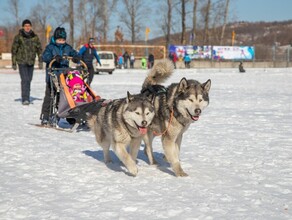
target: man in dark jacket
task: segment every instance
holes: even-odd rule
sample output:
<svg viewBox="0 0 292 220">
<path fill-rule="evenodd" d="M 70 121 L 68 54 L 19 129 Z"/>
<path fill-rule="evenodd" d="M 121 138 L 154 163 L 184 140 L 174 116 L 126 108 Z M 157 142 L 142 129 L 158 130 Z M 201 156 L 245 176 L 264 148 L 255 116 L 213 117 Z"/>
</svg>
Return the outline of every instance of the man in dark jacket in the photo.
<svg viewBox="0 0 292 220">
<path fill-rule="evenodd" d="M 127 69 L 128 67 L 128 62 L 130 58 L 130 57 L 127 51 L 123 54 L 124 64 L 124 68 Z"/>
<path fill-rule="evenodd" d="M 50 77 L 47 69 L 51 61 L 55 58 L 55 62 L 52 65 L 52 67 L 59 68 L 65 68 L 69 67 L 69 61 L 62 58 L 67 56 L 72 57 L 72 61 L 75 63 L 80 63 L 80 58 L 77 51 L 73 49 L 70 45 L 66 43 L 66 39 L 67 35 L 65 29 L 59 26 L 54 32 L 54 34 L 50 42 L 46 47 L 42 55 L 42 59 L 46 64 L 46 88 L 45 95 L 42 107 L 41 115 L 40 119 L 42 125 L 47 125 L 50 119 L 52 108 L 50 104 L 51 98 L 51 88 Z M 62 71 L 56 71 L 55 73 L 57 76 L 61 74 Z"/>
<path fill-rule="evenodd" d="M 82 61 L 87 65 L 88 69 L 89 75 L 87 79 L 87 84 L 90 85 L 93 79 L 94 75 L 93 61 L 94 57 L 95 57 L 99 65 L 101 66 L 100 58 L 94 46 L 94 38 L 90 38 L 88 44 L 82 45 L 84 46 L 80 49 L 78 54 L 82 57 Z"/>
<path fill-rule="evenodd" d="M 32 25 L 30 20 L 27 19 L 22 22 L 22 29 L 20 29 L 18 34 L 14 38 L 11 51 L 12 55 L 12 67 L 15 71 L 17 68 L 17 64 L 18 64 L 21 81 L 21 96 L 23 105 L 30 105 L 30 96 L 31 82 L 33 77 L 33 73 L 36 55 L 38 55 L 39 64 L 39 68 L 42 69 L 42 61 L 41 57 L 42 49 L 41 43 L 38 36 L 32 31 Z"/>
<path fill-rule="evenodd" d="M 153 53 L 149 54 L 148 59 L 148 68 L 151 69 L 154 65 L 154 61 L 155 59 L 153 54 L 151 54 Z"/>
</svg>

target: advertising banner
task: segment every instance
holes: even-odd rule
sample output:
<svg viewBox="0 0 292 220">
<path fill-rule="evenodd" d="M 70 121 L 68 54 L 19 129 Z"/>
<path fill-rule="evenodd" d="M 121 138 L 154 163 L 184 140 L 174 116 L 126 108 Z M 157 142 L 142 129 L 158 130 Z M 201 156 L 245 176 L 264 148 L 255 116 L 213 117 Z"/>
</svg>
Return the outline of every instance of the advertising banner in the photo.
<svg viewBox="0 0 292 220">
<path fill-rule="evenodd" d="M 253 60 L 254 58 L 254 47 L 246 46 L 213 46 L 213 59 L 216 60 Z"/>
<path fill-rule="evenodd" d="M 189 55 L 191 59 L 204 59 L 225 60 L 253 60 L 255 55 L 254 48 L 255 47 L 247 46 L 196 46 L 188 45 L 184 46 L 176 45 L 170 45 L 169 48 L 169 53 L 176 53 L 176 54 L 178 58 L 182 58 L 187 54 Z"/>
<path fill-rule="evenodd" d="M 187 53 L 190 57 L 192 59 L 211 59 L 212 52 L 211 47 L 212 46 L 194 46 L 190 45 L 182 46 L 174 45 L 170 45 L 169 50 L 170 53 L 176 53 L 177 57 L 185 57 L 183 56 Z"/>
</svg>

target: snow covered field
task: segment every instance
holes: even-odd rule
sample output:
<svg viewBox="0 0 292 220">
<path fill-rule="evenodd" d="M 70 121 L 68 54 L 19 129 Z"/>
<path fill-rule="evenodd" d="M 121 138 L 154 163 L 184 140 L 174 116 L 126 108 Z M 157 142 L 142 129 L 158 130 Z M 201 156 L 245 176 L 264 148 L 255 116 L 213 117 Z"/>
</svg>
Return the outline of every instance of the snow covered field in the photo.
<svg viewBox="0 0 292 220">
<path fill-rule="evenodd" d="M 44 71 L 36 70 L 32 84 L 31 98 L 34 102 L 29 106 L 22 106 L 20 98 L 20 76 L 12 70 L 0 70 L 0 83 L 1 87 L 0 100 L 0 137 L 1 141 L 0 158 L 0 220 L 27 219 L 98 219 L 105 220 L 112 219 L 129 220 L 146 219 L 210 220 L 224 219 L 265 220 L 292 219 L 292 69 L 247 69 L 246 73 L 240 74 L 237 69 L 222 69 L 198 70 L 176 70 L 166 84 L 179 81 L 183 77 L 196 79 L 203 82 L 210 78 L 212 82 L 210 94 L 210 104 L 203 113 L 199 121 L 193 124 L 184 136 L 180 155 L 182 166 L 190 177 L 180 178 L 175 177 L 167 163 L 162 160 L 163 152 L 159 139 L 154 142 L 155 155 L 160 163 L 159 167 L 149 165 L 141 147 L 138 157 L 138 166 L 139 172 L 137 177 L 131 177 L 125 174 L 125 169 L 115 156 L 113 164 L 107 167 L 104 163 L 102 151 L 91 132 L 70 133 L 49 129 L 34 127 L 28 123 L 39 123 L 39 118 L 45 85 Z M 138 94 L 147 70 L 117 70 L 111 75 L 105 74 L 95 75 L 92 87 L 101 97 L 111 99 L 125 97 L 127 91 Z"/>
</svg>

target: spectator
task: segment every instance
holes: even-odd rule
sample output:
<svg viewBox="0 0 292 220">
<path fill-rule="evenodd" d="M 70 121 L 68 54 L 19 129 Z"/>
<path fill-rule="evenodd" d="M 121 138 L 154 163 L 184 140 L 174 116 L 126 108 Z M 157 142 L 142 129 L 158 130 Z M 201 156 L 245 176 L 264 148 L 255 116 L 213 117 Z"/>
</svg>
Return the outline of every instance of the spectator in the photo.
<svg viewBox="0 0 292 220">
<path fill-rule="evenodd" d="M 130 68 L 133 69 L 134 67 L 135 57 L 133 53 L 131 53 L 130 58 Z"/>
<path fill-rule="evenodd" d="M 17 71 L 17 64 L 18 64 L 21 81 L 21 97 L 23 105 L 30 105 L 30 99 L 31 83 L 33 76 L 34 66 L 35 62 L 36 54 L 38 55 L 39 65 L 39 69 L 42 69 L 43 65 L 41 56 L 42 50 L 42 46 L 38 36 L 33 32 L 32 28 L 32 24 L 30 20 L 27 19 L 22 22 L 22 27 L 19 32 L 14 38 L 11 51 L 12 55 L 12 68 Z"/>
<path fill-rule="evenodd" d="M 118 65 L 118 57 L 116 53 L 114 53 L 114 58 L 115 66 L 117 69 Z"/>
<path fill-rule="evenodd" d="M 170 52 L 169 55 L 169 59 L 173 62 L 174 66 L 175 70 L 176 68 L 176 63 L 178 59 L 176 53 L 174 52 Z"/>
<path fill-rule="evenodd" d="M 148 57 L 148 68 L 151 69 L 153 67 L 154 63 L 154 56 L 151 52 Z"/>
<path fill-rule="evenodd" d="M 141 61 L 141 65 L 142 69 L 146 69 L 147 67 L 147 61 L 145 57 L 142 57 Z"/>
<path fill-rule="evenodd" d="M 186 53 L 184 57 L 185 68 L 190 68 L 190 64 L 191 60 L 189 55 Z"/>
<path fill-rule="evenodd" d="M 127 51 L 123 54 L 124 64 L 124 68 L 127 69 L 128 67 L 128 62 L 130 58 L 130 57 Z"/>
<path fill-rule="evenodd" d="M 122 54 L 120 54 L 120 56 L 118 58 L 118 65 L 121 70 L 123 67 L 124 62 Z"/>
<path fill-rule="evenodd" d="M 95 57 L 99 65 L 101 66 L 100 58 L 94 46 L 94 38 L 90 38 L 88 44 L 83 45 L 83 46 L 79 51 L 78 55 L 81 56 L 82 61 L 86 64 L 88 69 L 89 75 L 87 79 L 87 83 L 90 87 L 90 85 L 93 79 L 94 75 L 93 61 L 94 57 Z"/>
</svg>

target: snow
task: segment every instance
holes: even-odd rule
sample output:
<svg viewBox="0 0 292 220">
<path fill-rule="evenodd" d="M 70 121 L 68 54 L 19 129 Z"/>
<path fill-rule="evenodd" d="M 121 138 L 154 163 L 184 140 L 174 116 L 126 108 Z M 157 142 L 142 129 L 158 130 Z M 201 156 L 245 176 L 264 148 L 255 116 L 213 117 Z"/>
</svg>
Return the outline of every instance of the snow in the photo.
<svg viewBox="0 0 292 220">
<path fill-rule="evenodd" d="M 204 83 L 209 77 L 212 81 L 210 96 L 210 104 L 205 110 L 199 121 L 192 124 L 184 136 L 180 155 L 182 167 L 190 175 L 186 177 L 175 177 L 169 165 L 163 161 L 163 152 L 159 138 L 155 139 L 154 148 L 155 156 L 160 164 L 158 167 L 149 165 L 141 147 L 138 157 L 138 177 L 126 176 L 125 168 L 113 154 L 114 163 L 106 166 L 103 161 L 102 149 L 97 144 L 91 132 L 70 133 L 33 126 L 29 123 L 39 123 L 39 118 L 45 86 L 44 71 L 36 70 L 33 78 L 31 96 L 33 104 L 26 106 L 21 106 L 20 93 L 20 78 L 18 73 L 12 70 L 0 70 L 1 93 L 0 94 L 1 123 L 0 132 L 1 145 L 0 156 L 0 219 L 118 219 L 122 220 L 153 219 L 183 219 L 187 220 L 238 219 L 250 220 L 257 219 L 269 220 L 280 219 L 292 219 L 292 73 L 292 69 L 247 69 L 247 73 L 238 73 L 238 69 L 178 69 L 166 83 L 178 82 L 182 77 L 196 79 Z M 144 70 L 116 70 L 112 75 L 105 74 L 95 75 L 92 87 L 101 97 L 111 99 L 125 97 L 127 91 L 137 94 L 148 71 Z"/>
</svg>

